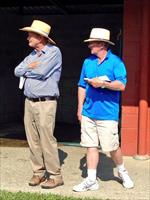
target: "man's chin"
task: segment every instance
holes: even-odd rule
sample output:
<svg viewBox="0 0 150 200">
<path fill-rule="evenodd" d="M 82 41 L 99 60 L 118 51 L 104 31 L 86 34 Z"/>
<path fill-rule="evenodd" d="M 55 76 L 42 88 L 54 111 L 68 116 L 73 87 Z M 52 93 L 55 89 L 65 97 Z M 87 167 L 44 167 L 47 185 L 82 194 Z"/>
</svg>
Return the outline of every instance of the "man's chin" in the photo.
<svg viewBox="0 0 150 200">
<path fill-rule="evenodd" d="M 93 55 L 97 55 L 96 56 L 98 55 L 96 53 L 91 51 L 92 56 Z"/>
<path fill-rule="evenodd" d="M 33 47 L 32 43 L 27 44 L 30 46 L 28 47 L 34 48 L 34 45 Z"/>
</svg>

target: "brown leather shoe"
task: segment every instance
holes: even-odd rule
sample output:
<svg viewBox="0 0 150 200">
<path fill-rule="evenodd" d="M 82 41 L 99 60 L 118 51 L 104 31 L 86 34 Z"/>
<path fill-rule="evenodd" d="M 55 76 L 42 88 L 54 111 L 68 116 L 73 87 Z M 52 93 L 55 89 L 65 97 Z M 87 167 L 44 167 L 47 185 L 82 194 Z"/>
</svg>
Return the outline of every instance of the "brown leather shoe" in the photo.
<svg viewBox="0 0 150 200">
<path fill-rule="evenodd" d="M 44 182 L 41 184 L 41 188 L 48 189 L 50 189 L 63 185 L 64 183 L 62 179 L 56 179 L 58 178 L 54 179 L 50 178 L 48 179 Z"/>
<path fill-rule="evenodd" d="M 29 184 L 29 186 L 36 186 L 40 184 L 40 183 L 45 181 L 47 179 L 43 176 L 44 177 L 40 177 L 37 175 L 32 175 L 34 176 L 30 179 Z"/>
</svg>

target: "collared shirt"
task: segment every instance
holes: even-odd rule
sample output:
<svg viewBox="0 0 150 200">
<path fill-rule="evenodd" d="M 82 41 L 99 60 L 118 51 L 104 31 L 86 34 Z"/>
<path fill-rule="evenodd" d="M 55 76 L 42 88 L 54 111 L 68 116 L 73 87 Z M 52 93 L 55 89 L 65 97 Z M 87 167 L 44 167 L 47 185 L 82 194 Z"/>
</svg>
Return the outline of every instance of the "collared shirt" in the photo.
<svg viewBox="0 0 150 200">
<path fill-rule="evenodd" d="M 30 53 L 15 69 L 15 75 L 18 77 L 22 77 L 22 76 L 26 78 L 24 86 L 24 92 L 25 96 L 31 98 L 35 98 L 49 96 L 53 96 L 58 97 L 59 95 L 58 83 L 60 78 L 62 65 L 62 56 L 60 51 L 59 48 L 53 45 L 49 44 L 48 44 L 44 46 L 44 47 L 39 53 L 35 50 Z M 33 69 L 32 69 L 28 67 L 31 62 L 39 62 L 37 66 Z"/>
<path fill-rule="evenodd" d="M 113 120 L 118 121 L 119 115 L 120 92 L 121 91 L 108 90 L 110 89 L 102 88 L 95 88 L 88 84 L 84 79 L 85 78 L 92 78 L 106 75 L 111 81 L 115 81 L 116 80 L 120 81 L 125 85 L 127 80 L 126 79 L 126 71 L 125 66 L 121 59 L 115 55 L 114 55 L 109 49 L 105 58 L 102 63 L 98 63 L 98 57 L 94 55 L 91 56 L 84 61 L 80 78 L 78 85 L 80 87 L 82 87 L 86 89 L 86 96 L 82 112 L 83 115 L 93 119 L 100 120 Z"/>
</svg>

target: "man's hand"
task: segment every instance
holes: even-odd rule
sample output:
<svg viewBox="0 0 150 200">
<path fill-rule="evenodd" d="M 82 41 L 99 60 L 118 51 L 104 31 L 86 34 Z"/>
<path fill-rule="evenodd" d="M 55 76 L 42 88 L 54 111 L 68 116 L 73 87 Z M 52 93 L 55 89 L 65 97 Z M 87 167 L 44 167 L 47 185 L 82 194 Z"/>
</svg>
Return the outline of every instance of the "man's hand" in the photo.
<svg viewBox="0 0 150 200">
<path fill-rule="evenodd" d="M 82 112 L 79 108 L 77 112 L 77 117 L 80 123 L 81 123 L 82 117 Z"/>
<path fill-rule="evenodd" d="M 81 123 L 82 117 L 82 113 L 83 105 L 85 100 L 86 92 L 85 88 L 79 87 L 78 88 L 78 104 L 77 117 L 80 123 Z"/>
<path fill-rule="evenodd" d="M 104 85 L 104 81 L 102 80 L 99 79 L 101 78 L 91 78 L 93 79 L 88 79 L 87 82 L 95 88 L 103 87 Z"/>
<path fill-rule="evenodd" d="M 37 67 L 40 63 L 41 62 L 36 61 L 31 63 L 27 66 L 31 69 L 33 69 Z"/>
</svg>

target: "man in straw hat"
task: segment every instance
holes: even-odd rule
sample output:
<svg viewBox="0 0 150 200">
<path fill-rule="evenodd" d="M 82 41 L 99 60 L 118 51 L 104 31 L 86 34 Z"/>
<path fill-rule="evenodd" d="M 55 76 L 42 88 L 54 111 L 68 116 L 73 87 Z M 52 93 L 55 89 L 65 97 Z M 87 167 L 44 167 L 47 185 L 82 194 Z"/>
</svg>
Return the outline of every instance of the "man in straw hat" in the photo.
<svg viewBox="0 0 150 200">
<path fill-rule="evenodd" d="M 33 172 L 33 176 L 29 182 L 29 185 L 32 186 L 41 185 L 42 188 L 49 189 L 62 185 L 63 185 L 63 181 L 62 177 L 61 172 L 56 139 L 53 134 L 55 123 L 55 117 L 57 105 L 57 100 L 59 96 L 58 82 L 60 78 L 62 65 L 62 56 L 59 48 L 54 45 L 55 43 L 49 36 L 51 28 L 48 24 L 38 20 L 34 20 L 30 27 L 25 27 L 19 30 L 21 30 L 29 33 L 27 39 L 30 47 L 34 49 L 15 69 L 15 75 L 18 77 L 22 77 L 25 79 L 24 86 L 24 95 L 26 96 L 25 105 L 25 114 L 24 119 L 26 134 L 30 150 L 30 159 Z"/>
<path fill-rule="evenodd" d="M 126 70 L 124 64 L 120 58 L 119 58 L 110 51 L 108 47 L 110 45 L 114 45 L 114 43 L 110 41 L 110 31 L 106 29 L 100 28 L 93 28 L 90 35 L 90 38 L 83 42 L 88 42 L 88 46 L 93 54 L 84 61 L 80 78 L 78 85 L 78 110 L 77 114 L 78 118 L 81 123 L 81 144 L 83 147 L 87 147 L 87 178 L 83 180 L 80 184 L 73 187 L 74 191 L 78 192 L 90 190 L 95 190 L 99 189 L 99 186 L 96 175 L 97 175 L 97 167 L 99 160 L 99 153 L 98 148 L 100 143 L 102 151 L 110 152 L 112 158 L 117 167 L 119 176 L 125 188 L 133 188 L 134 185 L 126 170 L 124 165 L 120 147 L 119 148 L 118 129 L 119 108 L 120 96 L 120 91 L 125 91 L 126 79 Z"/>
</svg>

